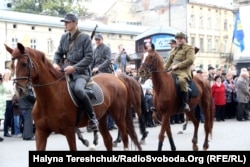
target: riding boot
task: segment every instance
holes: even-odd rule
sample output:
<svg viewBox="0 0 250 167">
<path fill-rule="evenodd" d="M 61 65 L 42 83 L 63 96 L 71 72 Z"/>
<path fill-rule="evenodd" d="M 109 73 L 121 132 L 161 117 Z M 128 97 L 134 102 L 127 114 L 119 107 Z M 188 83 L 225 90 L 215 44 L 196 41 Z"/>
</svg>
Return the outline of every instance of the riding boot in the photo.
<svg viewBox="0 0 250 167">
<path fill-rule="evenodd" d="M 98 131 L 98 121 L 96 117 L 95 113 L 90 100 L 88 96 L 85 96 L 83 100 L 82 98 L 82 101 L 81 101 L 83 105 L 84 109 L 84 110 L 87 114 L 90 121 L 90 126 L 89 126 L 91 130 L 96 131 Z"/>
<path fill-rule="evenodd" d="M 188 104 L 188 92 L 182 92 L 183 108 L 185 112 L 189 112 L 190 110 L 190 108 Z"/>
</svg>

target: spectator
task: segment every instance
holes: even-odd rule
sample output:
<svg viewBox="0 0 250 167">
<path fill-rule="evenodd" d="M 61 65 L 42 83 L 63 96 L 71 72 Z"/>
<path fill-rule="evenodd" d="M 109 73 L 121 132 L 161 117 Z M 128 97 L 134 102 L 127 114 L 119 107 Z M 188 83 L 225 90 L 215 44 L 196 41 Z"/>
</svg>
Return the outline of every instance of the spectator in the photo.
<svg viewBox="0 0 250 167">
<path fill-rule="evenodd" d="M 20 126 L 21 124 L 20 119 L 21 121 L 21 115 L 22 113 L 19 107 L 19 103 L 18 98 L 16 95 L 17 94 L 15 94 L 12 99 L 13 112 L 14 128 L 14 133 L 15 137 L 22 137 Z"/>
<path fill-rule="evenodd" d="M 233 79 L 232 73 L 230 72 L 226 74 L 226 78 L 224 82 L 223 82 L 225 86 L 226 90 L 226 99 L 225 114 L 225 118 L 231 119 L 229 118 L 234 118 L 236 114 L 236 109 L 235 104 L 233 100 L 234 95 L 236 92 L 235 85 Z"/>
<path fill-rule="evenodd" d="M 249 75 L 246 69 L 242 69 L 239 77 L 236 83 L 236 91 L 238 103 L 237 119 L 238 121 L 242 121 L 243 119 L 248 120 L 248 114 L 246 109 L 249 102 L 249 99 L 250 95 L 248 81 Z"/>
<path fill-rule="evenodd" d="M 33 119 L 32 114 L 33 106 L 35 102 L 36 99 L 35 98 L 32 88 L 29 88 L 28 91 L 28 95 L 26 96 L 21 97 L 17 100 L 19 100 L 19 108 L 21 109 L 23 116 L 24 125 L 23 126 L 23 140 L 33 140 L 35 139 L 34 134 Z"/>
<path fill-rule="evenodd" d="M 153 89 L 148 89 L 146 90 L 145 99 L 147 112 L 146 115 L 146 126 L 149 127 L 153 127 L 155 126 L 152 118 L 153 111 L 152 109 L 154 108 L 153 101 Z"/>
<path fill-rule="evenodd" d="M 4 113 L 6 106 L 6 102 L 4 92 L 4 88 L 2 82 L 2 78 L 3 80 L 2 75 L 1 73 L 0 76 L 0 124 L 1 126 L 1 121 L 4 120 Z M 3 141 L 4 140 L 1 136 L 0 139 L 0 141 Z"/>
<path fill-rule="evenodd" d="M 225 85 L 222 83 L 221 76 L 216 76 L 215 78 L 215 82 L 212 86 L 212 94 L 214 99 L 215 109 L 215 113 L 216 121 L 224 121 L 224 115 L 225 115 L 224 113 L 226 101 L 225 96 Z"/>
<path fill-rule="evenodd" d="M 9 131 L 9 128 L 11 128 L 11 134 L 14 134 L 13 118 L 12 105 L 12 98 L 14 94 L 13 82 L 11 80 L 11 71 L 9 69 L 5 69 L 5 71 L 3 77 L 3 81 L 4 91 L 6 102 L 5 116 L 4 123 L 4 136 L 7 137 L 11 137 L 11 136 L 8 131 Z"/>
<path fill-rule="evenodd" d="M 126 70 L 127 65 L 130 60 L 130 58 L 127 53 L 125 49 L 123 48 L 120 53 L 117 60 L 120 65 L 120 69 L 121 68 L 124 73 Z"/>
<path fill-rule="evenodd" d="M 214 67 L 210 66 L 209 66 L 208 69 L 208 79 L 211 87 L 214 83 L 215 74 Z"/>
</svg>

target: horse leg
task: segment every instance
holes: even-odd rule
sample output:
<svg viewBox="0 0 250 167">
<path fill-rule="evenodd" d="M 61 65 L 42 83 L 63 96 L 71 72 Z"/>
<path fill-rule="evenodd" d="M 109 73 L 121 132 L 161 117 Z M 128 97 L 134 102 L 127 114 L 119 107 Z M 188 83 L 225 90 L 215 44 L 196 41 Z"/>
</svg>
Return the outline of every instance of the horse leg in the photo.
<svg viewBox="0 0 250 167">
<path fill-rule="evenodd" d="M 103 137 L 103 141 L 107 151 L 112 151 L 113 147 L 112 149 L 112 137 L 108 129 L 107 120 L 107 115 L 104 115 L 99 121 L 99 130 L 101 134 Z"/>
<path fill-rule="evenodd" d="M 170 124 L 170 115 L 166 115 L 164 118 L 164 120 L 162 120 L 163 124 L 162 122 L 162 127 L 166 127 L 166 129 L 165 129 L 169 140 L 170 146 L 172 151 L 176 151 L 176 147 L 174 143 L 174 141 L 172 135 Z"/>
<path fill-rule="evenodd" d="M 97 132 L 99 131 L 94 131 L 94 137 L 93 144 L 96 145 L 98 144 L 98 133 Z"/>
<path fill-rule="evenodd" d="M 140 131 L 142 135 L 140 143 L 143 144 L 145 144 L 145 138 L 147 137 L 148 133 L 148 131 L 146 131 L 146 126 L 144 118 L 141 114 L 139 117 L 138 115 L 139 125 Z"/>
<path fill-rule="evenodd" d="M 205 138 L 203 146 L 203 150 L 205 151 L 207 150 L 209 146 L 208 141 L 209 143 L 208 139 L 210 132 L 211 134 L 213 124 L 214 114 L 213 116 L 213 111 L 212 106 L 213 108 L 213 103 L 209 105 L 211 105 L 210 107 L 206 102 L 203 108 L 202 106 L 202 108 L 204 112 L 205 122 L 204 126 L 205 130 Z"/>
<path fill-rule="evenodd" d="M 81 132 L 79 128 L 75 128 L 75 131 L 77 135 L 79 140 L 87 147 L 89 146 L 89 144 L 88 140 L 84 139 L 83 134 L 82 136 Z"/>
<path fill-rule="evenodd" d="M 38 127 L 36 127 L 36 131 L 35 135 L 36 141 L 36 150 L 39 151 L 45 151 L 47 142 L 47 139 L 51 132 L 52 131 L 47 131 L 42 129 Z"/>
<path fill-rule="evenodd" d="M 177 150 L 176 149 L 172 136 L 171 130 L 170 127 L 170 115 L 162 115 L 162 123 L 160 133 L 158 139 L 159 137 L 158 150 L 158 151 L 162 151 L 162 149 L 164 138 L 164 134 L 166 130 L 167 136 L 168 136 L 172 152 L 173 151 Z"/>
<path fill-rule="evenodd" d="M 75 129 L 73 128 L 68 128 L 64 130 L 64 134 L 66 137 L 69 147 L 70 151 L 77 151 L 76 145 L 75 134 Z"/>
<path fill-rule="evenodd" d="M 113 117 L 115 122 L 118 127 L 121 137 L 122 141 L 123 141 L 124 149 L 124 150 L 128 150 L 128 136 L 126 126 L 125 114 L 124 116 L 119 117 L 124 119 L 121 119 L 123 120 Z M 124 112 L 126 112 L 125 110 Z M 121 113 L 123 113 L 122 111 Z"/>
<path fill-rule="evenodd" d="M 113 147 L 117 147 L 117 144 L 121 142 L 121 138 L 119 129 L 118 128 L 118 132 L 116 140 L 113 142 Z"/>
<path fill-rule="evenodd" d="M 193 149 L 194 151 L 198 151 L 198 144 L 197 146 L 198 140 L 198 134 L 199 120 L 198 122 L 194 114 L 194 111 L 193 110 L 187 113 L 187 114 L 189 118 L 193 123 L 194 127 L 194 133 L 192 141 L 193 145 Z"/>
</svg>

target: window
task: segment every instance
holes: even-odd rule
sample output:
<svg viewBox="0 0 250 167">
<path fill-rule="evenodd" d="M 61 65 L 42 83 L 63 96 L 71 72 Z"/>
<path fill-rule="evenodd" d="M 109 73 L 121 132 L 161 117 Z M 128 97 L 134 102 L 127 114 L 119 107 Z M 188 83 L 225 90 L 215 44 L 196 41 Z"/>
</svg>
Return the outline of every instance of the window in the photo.
<svg viewBox="0 0 250 167">
<path fill-rule="evenodd" d="M 228 27 L 227 19 L 225 19 L 224 22 L 224 31 L 227 31 L 227 25 Z"/>
<path fill-rule="evenodd" d="M 195 46 L 195 37 L 191 37 L 191 45 L 194 46 Z"/>
<path fill-rule="evenodd" d="M 52 39 L 48 39 L 47 43 L 48 45 L 47 44 L 48 48 L 48 53 L 52 53 L 53 51 L 53 40 Z"/>
<path fill-rule="evenodd" d="M 199 28 L 203 28 L 204 26 L 203 20 L 203 16 L 200 16 L 199 21 Z"/>
<path fill-rule="evenodd" d="M 224 53 L 227 53 L 227 41 L 228 43 L 227 39 L 224 39 L 224 43 L 223 50 Z"/>
<path fill-rule="evenodd" d="M 191 27 L 195 27 L 195 15 L 192 14 L 190 20 L 190 25 Z"/>
<path fill-rule="evenodd" d="M 216 30 L 219 30 L 220 29 L 219 18 L 216 18 L 215 21 L 214 27 L 215 25 L 214 29 Z"/>
<path fill-rule="evenodd" d="M 217 39 L 215 39 L 214 48 L 214 52 L 219 52 L 219 40 Z"/>
<path fill-rule="evenodd" d="M 30 42 L 31 48 L 36 49 L 36 41 L 37 43 L 36 39 L 31 39 Z"/>
<path fill-rule="evenodd" d="M 200 41 L 200 47 L 199 47 L 201 52 L 204 52 L 204 40 L 201 36 Z"/>
<path fill-rule="evenodd" d="M 13 37 L 11 43 L 12 41 L 12 48 L 16 48 L 18 40 L 15 36 L 14 39 Z"/>
<path fill-rule="evenodd" d="M 207 29 L 212 29 L 212 24 L 211 17 L 209 15 L 207 22 Z"/>
<path fill-rule="evenodd" d="M 207 45 L 207 52 L 212 52 L 212 42 L 211 38 L 208 38 Z"/>
</svg>

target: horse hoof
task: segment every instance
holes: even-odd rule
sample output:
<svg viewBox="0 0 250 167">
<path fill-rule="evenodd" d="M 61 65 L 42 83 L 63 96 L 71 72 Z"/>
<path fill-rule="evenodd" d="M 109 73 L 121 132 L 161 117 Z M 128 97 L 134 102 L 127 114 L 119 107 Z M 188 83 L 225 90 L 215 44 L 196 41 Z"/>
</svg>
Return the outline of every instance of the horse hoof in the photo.
<svg viewBox="0 0 250 167">
<path fill-rule="evenodd" d="M 84 145 L 87 147 L 89 147 L 89 141 L 88 140 L 84 140 Z"/>
<path fill-rule="evenodd" d="M 183 131 L 180 131 L 176 134 L 183 134 Z"/>
<path fill-rule="evenodd" d="M 93 143 L 93 145 L 89 147 L 89 151 L 95 151 L 96 149 L 96 147 Z"/>
<path fill-rule="evenodd" d="M 141 140 L 140 143 L 141 145 L 145 145 L 146 144 L 145 140 Z"/>
<path fill-rule="evenodd" d="M 193 151 L 198 151 L 198 146 L 196 145 L 197 146 L 193 146 Z"/>
<path fill-rule="evenodd" d="M 113 147 L 117 147 L 117 142 L 115 142 L 117 141 L 113 142 Z"/>
</svg>

